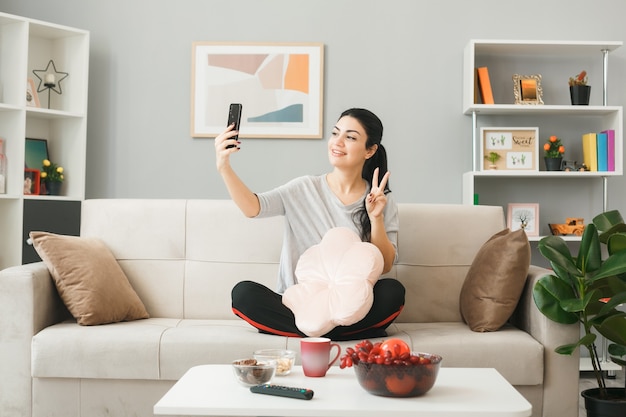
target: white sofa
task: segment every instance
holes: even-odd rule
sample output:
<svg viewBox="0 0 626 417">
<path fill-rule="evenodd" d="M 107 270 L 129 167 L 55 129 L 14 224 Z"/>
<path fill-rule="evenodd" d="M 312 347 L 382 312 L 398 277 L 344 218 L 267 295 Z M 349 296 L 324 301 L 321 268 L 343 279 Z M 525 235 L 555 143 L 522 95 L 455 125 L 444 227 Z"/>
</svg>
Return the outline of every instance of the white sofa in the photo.
<svg viewBox="0 0 626 417">
<path fill-rule="evenodd" d="M 274 288 L 283 228 L 282 218 L 246 219 L 229 200 L 146 200 L 102 199 L 83 202 L 80 235 L 99 237 L 108 245 L 151 315 L 150 319 L 96 326 L 79 326 L 69 315 L 43 262 L 8 268 L 0 273 L 0 415 L 4 417 L 152 416 L 152 406 L 190 366 L 207 363 L 229 363 L 232 359 L 248 356 L 254 349 L 275 347 L 299 350 L 298 339 L 260 334 L 230 312 L 230 290 L 239 280 L 252 279 Z M 476 252 L 488 238 L 505 227 L 502 207 L 428 204 L 400 204 L 399 260 L 389 275 L 398 279 L 406 286 L 406 306 L 388 334 L 405 339 L 414 350 L 440 353 L 445 367 L 494 367 L 532 403 L 534 416 L 577 416 L 578 400 L 578 358 L 558 355 L 552 349 L 576 337 L 578 327 L 557 325 L 543 317 L 534 306 L 530 290 L 535 280 L 547 271 L 532 265 L 524 293 L 513 318 L 501 331 L 486 333 L 473 332 L 463 323 L 459 309 L 459 295 L 466 274 Z M 341 342 L 345 348 L 356 342 Z"/>
</svg>

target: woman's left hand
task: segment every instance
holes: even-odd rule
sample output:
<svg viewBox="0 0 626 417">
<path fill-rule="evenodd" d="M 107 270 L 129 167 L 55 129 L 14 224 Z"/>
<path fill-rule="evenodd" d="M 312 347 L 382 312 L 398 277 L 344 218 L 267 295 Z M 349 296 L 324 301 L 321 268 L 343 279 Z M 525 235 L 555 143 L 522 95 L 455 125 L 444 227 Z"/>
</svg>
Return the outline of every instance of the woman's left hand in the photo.
<svg viewBox="0 0 626 417">
<path fill-rule="evenodd" d="M 370 218 L 376 218 L 382 215 L 385 206 L 388 201 L 384 192 L 390 173 L 386 172 L 379 185 L 378 182 L 379 168 L 376 168 L 374 171 L 370 193 L 366 196 L 366 209 Z"/>
</svg>

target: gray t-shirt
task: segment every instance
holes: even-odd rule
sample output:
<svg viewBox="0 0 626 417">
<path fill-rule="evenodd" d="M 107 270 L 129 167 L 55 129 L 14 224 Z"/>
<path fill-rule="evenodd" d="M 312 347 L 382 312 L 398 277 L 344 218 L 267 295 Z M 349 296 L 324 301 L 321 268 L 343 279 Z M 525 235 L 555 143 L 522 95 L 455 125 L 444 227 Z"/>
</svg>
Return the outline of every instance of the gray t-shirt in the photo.
<svg viewBox="0 0 626 417">
<path fill-rule="evenodd" d="M 358 202 L 345 206 L 332 191 L 327 183 L 325 174 L 320 176 L 305 176 L 294 179 L 284 185 L 267 192 L 259 193 L 260 211 L 257 217 L 268 217 L 281 215 L 285 216 L 285 229 L 279 271 L 277 292 L 282 294 L 286 288 L 296 283 L 295 270 L 298 261 L 303 252 L 314 245 L 319 243 L 328 230 L 337 227 L 347 227 L 359 235 L 359 231 L 353 220 L 353 213 L 361 208 L 363 204 L 363 200 L 369 192 L 369 187 Z M 385 229 L 390 240 L 396 249 L 397 260 L 397 234 L 399 226 L 397 207 L 391 193 L 387 193 L 387 203 L 384 210 Z"/>
</svg>

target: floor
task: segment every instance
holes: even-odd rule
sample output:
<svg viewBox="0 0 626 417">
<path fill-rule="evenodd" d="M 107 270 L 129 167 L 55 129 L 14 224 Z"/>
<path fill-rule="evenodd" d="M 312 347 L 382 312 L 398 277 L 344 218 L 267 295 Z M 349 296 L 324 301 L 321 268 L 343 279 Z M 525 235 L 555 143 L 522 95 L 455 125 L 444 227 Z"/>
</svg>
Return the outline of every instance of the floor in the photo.
<svg viewBox="0 0 626 417">
<path fill-rule="evenodd" d="M 595 378 L 592 372 L 581 372 L 579 381 L 580 391 L 590 388 L 594 388 L 598 386 Z M 616 372 L 616 376 L 614 379 L 608 378 L 606 381 L 607 386 L 612 386 L 625 387 L 625 374 L 624 369 Z M 584 400 L 581 395 L 579 403 L 579 417 L 586 417 L 586 413 L 584 405 Z"/>
</svg>

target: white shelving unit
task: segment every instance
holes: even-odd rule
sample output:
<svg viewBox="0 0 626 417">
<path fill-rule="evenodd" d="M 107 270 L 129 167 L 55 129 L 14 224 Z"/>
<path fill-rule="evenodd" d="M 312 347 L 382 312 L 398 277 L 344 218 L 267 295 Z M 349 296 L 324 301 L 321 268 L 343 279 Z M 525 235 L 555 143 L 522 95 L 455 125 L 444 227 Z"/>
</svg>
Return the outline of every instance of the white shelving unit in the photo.
<svg viewBox="0 0 626 417">
<path fill-rule="evenodd" d="M 601 201 L 598 205 L 603 211 L 607 209 L 608 191 L 607 182 L 609 178 L 623 175 L 623 106 L 608 105 L 608 63 L 610 52 L 621 46 L 621 41 L 600 42 L 592 41 L 528 41 L 506 40 L 471 40 L 464 50 L 464 79 L 463 108 L 464 114 L 472 117 L 472 171 L 463 174 L 463 203 L 474 204 L 474 197 L 482 183 L 502 182 L 514 188 L 520 188 L 528 202 L 533 202 L 543 187 L 553 187 L 544 191 L 552 204 L 557 206 L 561 203 L 555 182 L 568 185 L 570 190 L 575 189 L 577 183 L 589 180 L 601 188 Z M 540 161 L 540 171 L 482 171 L 480 157 L 480 127 L 539 127 L 539 153 L 543 155 L 541 146 L 549 136 L 555 134 L 561 138 L 567 138 L 565 159 L 582 161 L 582 134 L 610 129 L 615 129 L 615 170 L 608 172 L 563 172 L 545 171 Z M 543 105 L 515 105 L 512 78 L 515 73 L 523 75 L 542 74 Z M 592 100 L 588 106 L 571 106 L 567 80 L 583 69 L 587 70 L 590 77 L 589 83 L 592 87 Z M 483 66 L 488 67 L 495 104 L 474 104 L 475 91 L 474 70 Z M 604 338 L 600 348 L 603 370 L 613 372 L 622 368 L 607 360 L 606 342 Z M 509 194 L 500 192 L 500 201 L 490 200 L 488 204 L 502 204 L 506 210 Z M 591 370 L 589 358 L 581 357 L 580 370 Z M 580 237 L 566 236 L 563 240 L 579 242 Z M 532 241 L 540 241 L 540 237 L 528 237 Z"/>
<path fill-rule="evenodd" d="M 5 141 L 5 153 L 8 161 L 7 184 L 7 193 L 0 196 L 0 269 L 22 263 L 22 248 L 25 200 L 70 201 L 84 200 L 85 187 L 86 132 L 89 49 L 89 32 L 26 18 L 0 13 L 0 135 Z M 66 176 L 60 196 L 24 195 L 25 138 L 47 139 L 50 159 L 64 167 Z M 40 82 L 32 71 L 46 68 L 50 60 L 54 60 L 57 71 L 67 72 L 69 76 L 61 82 L 61 95 L 51 92 L 49 109 L 48 104 L 48 94 L 44 92 L 39 93 L 40 107 L 31 107 L 26 105 L 26 92 L 28 79 L 34 79 L 36 90 Z"/>
<path fill-rule="evenodd" d="M 520 186 L 540 192 L 543 183 L 554 185 L 556 180 L 571 188 L 576 188 L 576 181 L 592 182 L 601 191 L 597 209 L 607 210 L 608 193 L 607 179 L 623 175 L 623 106 L 608 105 L 608 60 L 610 52 L 621 46 L 623 42 L 485 40 L 471 40 L 464 50 L 464 79 L 463 108 L 464 114 L 472 117 L 472 170 L 463 174 L 463 203 L 474 204 L 475 195 L 479 193 L 479 204 L 483 203 L 481 193 L 498 182 L 509 184 L 513 187 Z M 527 171 L 481 170 L 480 137 L 480 127 L 511 127 L 539 127 L 539 171 Z M 544 170 L 542 145 L 549 136 L 555 134 L 563 139 L 566 148 L 565 159 L 582 162 L 582 133 L 597 132 L 607 129 L 615 129 L 615 170 L 608 172 L 557 172 Z M 523 75 L 542 74 L 543 105 L 515 105 L 512 76 L 516 73 Z M 567 79 L 584 69 L 588 71 L 592 88 L 592 100 L 588 106 L 571 106 Z M 495 104 L 474 104 L 475 90 L 474 69 L 483 66 L 488 68 L 493 91 Z M 507 208 L 506 193 L 500 193 L 504 195 L 492 197 L 485 204 L 500 204 Z M 529 194 L 527 202 L 537 201 Z M 531 237 L 532 241 L 541 237 Z"/>
</svg>

